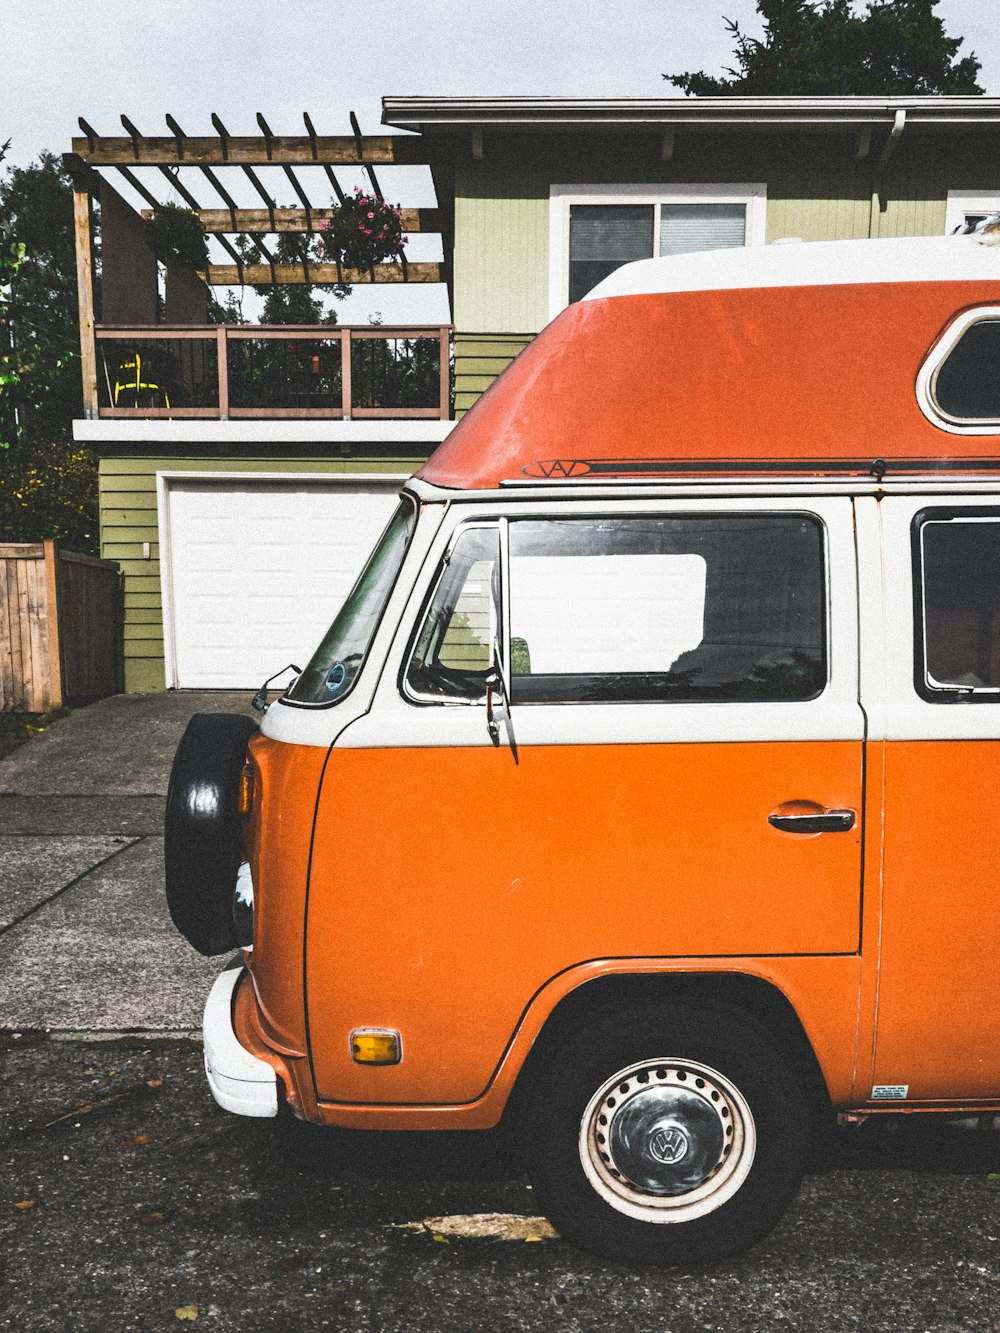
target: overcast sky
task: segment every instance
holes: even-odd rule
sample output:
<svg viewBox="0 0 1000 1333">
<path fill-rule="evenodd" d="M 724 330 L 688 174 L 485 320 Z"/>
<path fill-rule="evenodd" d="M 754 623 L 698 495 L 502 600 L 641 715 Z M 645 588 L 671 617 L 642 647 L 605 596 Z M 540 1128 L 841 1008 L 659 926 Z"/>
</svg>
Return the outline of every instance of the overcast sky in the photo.
<svg viewBox="0 0 1000 1333">
<path fill-rule="evenodd" d="M 209 114 L 216 110 L 233 132 L 256 133 L 254 114 L 261 110 L 277 133 L 300 132 L 302 111 L 309 110 L 320 133 L 348 133 L 347 112 L 354 108 L 366 133 L 377 129 L 382 94 L 466 95 L 663 96 L 674 91 L 660 75 L 695 68 L 720 71 L 732 52 L 722 13 L 757 31 L 753 0 L 281 0 L 3 0 L 5 42 L 0 79 L 0 139 L 13 138 L 10 160 L 22 165 L 44 148 L 64 151 L 81 114 L 101 133 L 122 134 L 119 117 L 124 111 L 145 134 L 164 133 L 163 113 L 170 111 L 188 133 L 210 133 Z M 941 0 L 938 10 L 950 35 L 967 39 L 961 53 L 974 51 L 984 66 L 980 80 L 990 93 L 1000 93 L 1000 25 L 992 0 Z"/>
<path fill-rule="evenodd" d="M 189 135 L 211 133 L 210 114 L 216 110 L 232 133 L 257 133 L 255 114 L 261 110 L 276 133 L 301 133 L 303 111 L 309 111 L 320 134 L 349 133 L 348 111 L 355 110 L 366 133 L 378 131 L 381 95 L 461 95 L 668 96 L 675 92 L 661 74 L 701 68 L 718 73 L 731 60 L 732 41 L 723 24 L 723 13 L 759 33 L 754 0 L 281 0 L 2 0 L 5 46 L 0 69 L 0 141 L 13 140 L 7 162 L 24 166 L 43 149 L 66 151 L 82 114 L 100 134 L 120 135 L 123 111 L 146 134 L 165 134 L 164 113 L 171 112 Z M 959 54 L 975 53 L 983 65 L 980 81 L 989 93 L 1000 94 L 1000 29 L 993 0 L 941 0 L 938 10 L 950 35 L 967 39 Z M 415 181 L 385 182 L 409 204 L 431 203 Z"/>
</svg>

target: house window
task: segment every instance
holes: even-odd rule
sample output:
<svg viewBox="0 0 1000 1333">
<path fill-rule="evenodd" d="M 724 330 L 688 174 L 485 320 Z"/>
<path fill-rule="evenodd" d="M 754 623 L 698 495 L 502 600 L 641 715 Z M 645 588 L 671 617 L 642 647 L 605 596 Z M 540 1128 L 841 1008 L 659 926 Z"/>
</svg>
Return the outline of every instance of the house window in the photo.
<svg viewBox="0 0 1000 1333">
<path fill-rule="evenodd" d="M 650 257 L 653 253 L 654 205 L 626 205 L 578 204 L 570 206 L 569 302 L 577 301 L 595 285 L 624 263 Z"/>
<path fill-rule="evenodd" d="M 621 265 L 639 259 L 761 244 L 764 239 L 766 191 L 763 185 L 697 187 L 663 186 L 552 187 L 550 209 L 550 313 L 554 316 L 564 306 L 579 299 Z"/>
<path fill-rule="evenodd" d="M 945 234 L 953 234 L 967 224 L 975 225 L 992 214 L 1000 213 L 1000 193 L 992 192 L 955 190 L 947 193 Z"/>
</svg>

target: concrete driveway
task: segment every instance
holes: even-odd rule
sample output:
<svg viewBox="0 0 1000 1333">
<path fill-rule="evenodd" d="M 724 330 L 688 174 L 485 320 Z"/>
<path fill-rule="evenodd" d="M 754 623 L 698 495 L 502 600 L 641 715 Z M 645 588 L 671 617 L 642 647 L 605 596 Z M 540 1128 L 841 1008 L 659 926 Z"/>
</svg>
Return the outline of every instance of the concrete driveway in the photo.
<svg viewBox="0 0 1000 1333">
<path fill-rule="evenodd" d="M 0 762 L 0 1030 L 101 1033 L 174 1033 L 199 1031 L 203 1001 L 220 961 L 201 958 L 180 937 L 170 922 L 163 894 L 163 818 L 169 773 L 175 749 L 191 714 L 201 711 L 249 711 L 250 691 L 115 696 L 74 712 Z"/>
</svg>

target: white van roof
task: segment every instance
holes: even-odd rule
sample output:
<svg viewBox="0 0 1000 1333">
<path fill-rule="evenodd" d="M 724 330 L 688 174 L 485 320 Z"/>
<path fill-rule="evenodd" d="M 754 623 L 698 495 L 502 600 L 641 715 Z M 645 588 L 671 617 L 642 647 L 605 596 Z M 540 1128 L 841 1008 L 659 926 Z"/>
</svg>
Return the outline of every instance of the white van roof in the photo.
<svg viewBox="0 0 1000 1333">
<path fill-rule="evenodd" d="M 637 261 L 622 266 L 591 290 L 584 300 L 655 293 L 850 284 L 1000 279 L 1000 232 L 952 236 L 806 242 L 786 241 L 763 246 L 718 250 Z"/>
</svg>

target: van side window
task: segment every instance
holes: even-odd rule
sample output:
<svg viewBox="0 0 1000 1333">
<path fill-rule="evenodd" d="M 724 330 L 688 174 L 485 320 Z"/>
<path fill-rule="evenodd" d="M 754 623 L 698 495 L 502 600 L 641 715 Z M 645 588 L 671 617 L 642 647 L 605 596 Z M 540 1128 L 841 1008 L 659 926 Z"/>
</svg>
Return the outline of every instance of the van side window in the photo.
<svg viewBox="0 0 1000 1333">
<path fill-rule="evenodd" d="M 917 688 L 924 697 L 936 702 L 954 702 L 961 699 L 1000 700 L 1000 512 L 987 516 L 968 511 L 960 514 L 930 511 L 916 517 L 915 526 L 919 607 L 922 611 L 917 636 Z"/>
<path fill-rule="evenodd" d="M 988 422 L 1000 419 L 1000 319 L 979 319 L 968 326 L 935 372 L 932 383 L 932 396 L 936 406 L 943 415 L 957 422 Z"/>
<path fill-rule="evenodd" d="M 809 699 L 820 693 L 826 680 L 823 530 L 816 519 L 802 514 L 723 514 L 700 517 L 663 515 L 510 520 L 509 555 L 512 702 L 688 702 Z"/>
<path fill-rule="evenodd" d="M 405 677 L 407 691 L 414 697 L 430 700 L 464 699 L 477 700 L 485 697 L 485 679 L 492 660 L 492 643 L 498 635 L 499 565 L 499 535 L 495 525 L 464 528 L 444 565 Z"/>
</svg>

